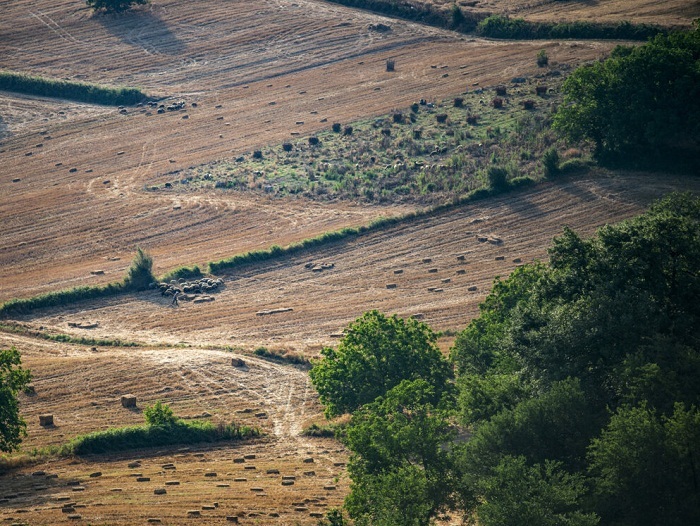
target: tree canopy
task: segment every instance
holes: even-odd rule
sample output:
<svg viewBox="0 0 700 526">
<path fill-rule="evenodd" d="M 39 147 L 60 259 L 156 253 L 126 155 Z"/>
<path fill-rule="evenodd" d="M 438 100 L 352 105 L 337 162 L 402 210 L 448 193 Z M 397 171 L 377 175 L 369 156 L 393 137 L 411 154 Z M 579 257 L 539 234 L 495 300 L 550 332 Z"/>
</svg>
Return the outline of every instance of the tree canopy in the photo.
<svg viewBox="0 0 700 526">
<path fill-rule="evenodd" d="M 587 139 L 594 143 L 597 155 L 614 156 L 630 159 L 641 156 L 648 159 L 650 154 L 669 158 L 669 152 L 684 151 L 696 157 L 700 148 L 700 24 L 696 23 L 694 30 L 656 36 L 646 44 L 636 47 L 618 46 L 607 60 L 579 68 L 568 77 L 563 85 L 564 101 L 555 118 L 555 126 L 574 140 Z"/>
<path fill-rule="evenodd" d="M 150 0 L 86 0 L 86 4 L 94 10 L 97 11 L 103 11 L 109 13 L 117 13 L 126 11 L 135 5 L 144 5 L 150 3 Z"/>
<path fill-rule="evenodd" d="M 383 395 L 403 380 L 425 379 L 433 389 L 436 403 L 451 386 L 449 381 L 452 376 L 451 367 L 436 345 L 437 335 L 426 325 L 414 319 L 405 320 L 396 316 L 388 317 L 377 311 L 369 311 L 359 318 L 348 327 L 337 349 L 325 348 L 321 351 L 322 359 L 316 363 L 310 372 L 311 380 L 326 408 L 326 416 L 334 416 L 353 411 Z"/>
<path fill-rule="evenodd" d="M 19 414 L 19 404 L 17 396 L 29 383 L 31 379 L 31 373 L 21 367 L 21 361 L 19 353 L 14 347 L 8 350 L 0 350 L 0 452 L 10 452 L 18 447 L 23 436 L 26 436 L 26 424 Z"/>
</svg>

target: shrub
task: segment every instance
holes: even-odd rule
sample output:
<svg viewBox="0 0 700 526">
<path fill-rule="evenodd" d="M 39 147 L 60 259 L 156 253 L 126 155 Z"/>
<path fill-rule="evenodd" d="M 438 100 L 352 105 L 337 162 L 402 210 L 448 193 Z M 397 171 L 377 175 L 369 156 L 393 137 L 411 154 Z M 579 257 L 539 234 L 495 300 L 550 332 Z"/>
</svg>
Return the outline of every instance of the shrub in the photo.
<svg viewBox="0 0 700 526">
<path fill-rule="evenodd" d="M 124 285 L 125 289 L 138 291 L 147 289 L 151 283 L 157 281 L 152 272 L 153 261 L 151 256 L 149 255 L 139 247 L 137 247 L 137 252 L 124 280 Z"/>
<path fill-rule="evenodd" d="M 547 52 L 543 49 L 538 52 L 537 57 L 537 64 L 539 67 L 543 67 L 547 66 L 549 62 L 549 58 Z"/>
<path fill-rule="evenodd" d="M 496 165 L 492 165 L 488 167 L 487 173 L 489 188 L 493 191 L 499 192 L 504 190 L 508 185 L 508 172 L 504 167 Z"/>
<path fill-rule="evenodd" d="M 545 151 L 543 155 L 542 160 L 544 172 L 545 177 L 550 178 L 558 174 L 559 172 L 559 155 L 556 148 L 552 147 Z"/>
<path fill-rule="evenodd" d="M 154 405 L 146 407 L 144 414 L 147 424 L 153 426 L 170 427 L 179 421 L 179 418 L 175 417 L 173 411 L 170 406 L 159 401 L 157 401 Z"/>
</svg>

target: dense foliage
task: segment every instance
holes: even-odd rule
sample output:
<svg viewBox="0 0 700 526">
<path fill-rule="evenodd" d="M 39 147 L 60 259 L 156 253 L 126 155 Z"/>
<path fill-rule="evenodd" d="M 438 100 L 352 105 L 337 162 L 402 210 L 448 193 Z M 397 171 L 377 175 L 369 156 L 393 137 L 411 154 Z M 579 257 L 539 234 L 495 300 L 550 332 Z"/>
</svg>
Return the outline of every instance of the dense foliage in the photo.
<svg viewBox="0 0 700 526">
<path fill-rule="evenodd" d="M 551 246 L 549 264 L 539 263 L 518 268 L 507 280 L 497 280 L 479 315 L 457 338 L 451 354 L 456 369 L 458 397 L 440 396 L 428 379 L 414 378 L 411 359 L 396 363 L 394 376 L 404 376 L 403 381 L 364 392 L 367 384 L 378 384 L 376 362 L 367 359 L 339 360 L 334 351 L 326 351 L 338 377 L 322 398 L 332 413 L 354 411 L 344 438 L 352 453 L 349 468 L 352 484 L 345 508 L 357 524 L 427 525 L 445 509 L 462 510 L 468 519 L 486 525 L 683 525 L 700 523 L 700 229 L 700 198 L 689 194 L 674 194 L 653 205 L 646 214 L 618 225 L 602 227 L 592 239 L 583 239 L 568 228 Z M 353 329 L 391 349 L 391 330 L 376 339 L 370 325 L 357 324 Z M 425 334 L 423 330 L 396 338 L 397 348 L 412 348 L 411 338 Z M 455 439 L 456 421 L 469 436 Z M 363 391 L 363 402 L 345 402 Z"/>
<path fill-rule="evenodd" d="M 617 47 L 607 60 L 580 68 L 567 78 L 563 86 L 565 102 L 555 119 L 555 126 L 575 140 L 588 139 L 594 143 L 598 155 L 628 158 L 670 157 L 670 152 L 681 151 L 692 157 L 700 153 L 700 24 L 694 30 L 657 36 L 646 44 L 638 47 Z"/>
<path fill-rule="evenodd" d="M 97 11 L 103 11 L 109 13 L 117 13 L 126 11 L 135 5 L 143 5 L 148 4 L 151 0 L 86 0 L 86 4 L 94 10 Z"/>
<path fill-rule="evenodd" d="M 347 328 L 344 337 L 337 348 L 324 348 L 321 352 L 323 359 L 316 363 L 310 373 L 311 379 L 325 406 L 327 416 L 334 416 L 353 411 L 383 395 L 404 380 L 425 379 L 432 388 L 434 396 L 433 402 L 440 399 L 449 389 L 448 381 L 451 376 L 451 369 L 436 345 L 437 335 L 426 325 L 414 319 L 405 320 L 396 316 L 388 317 L 377 311 L 371 311 L 366 313 Z"/>
<path fill-rule="evenodd" d="M 0 351 L 0 451 L 9 452 L 17 448 L 21 441 L 22 437 L 26 435 L 26 424 L 19 414 L 18 394 L 27 386 L 31 379 L 31 375 L 28 370 L 22 369 L 20 355 L 15 348 Z"/>
<path fill-rule="evenodd" d="M 132 105 L 144 101 L 147 97 L 143 92 L 135 88 L 118 88 L 86 83 L 28 75 L 23 73 L 8 71 L 0 71 L 0 90 L 6 90 L 31 95 L 60 98 L 95 104 L 110 105 Z"/>
<path fill-rule="evenodd" d="M 235 423 L 215 425 L 211 422 L 185 421 L 175 416 L 169 406 L 159 401 L 143 410 L 147 424 L 143 425 L 110 429 L 76 437 L 63 447 L 61 454 L 93 454 L 160 446 L 229 440 L 238 440 L 260 435 L 259 429 L 239 425 Z"/>
</svg>

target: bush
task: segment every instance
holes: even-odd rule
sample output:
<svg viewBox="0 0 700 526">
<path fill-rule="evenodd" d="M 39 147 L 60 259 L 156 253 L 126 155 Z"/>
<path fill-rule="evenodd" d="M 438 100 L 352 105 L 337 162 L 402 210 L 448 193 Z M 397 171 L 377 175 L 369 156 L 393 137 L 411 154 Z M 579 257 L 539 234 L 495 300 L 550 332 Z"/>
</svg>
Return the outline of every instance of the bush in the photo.
<svg viewBox="0 0 700 526">
<path fill-rule="evenodd" d="M 152 257 L 139 247 L 137 247 L 137 252 L 127 272 L 124 282 L 124 289 L 138 291 L 147 289 L 151 283 L 157 281 L 152 272 L 153 261 Z"/>
<path fill-rule="evenodd" d="M 550 178 L 558 174 L 559 172 L 559 155 L 556 148 L 552 147 L 544 152 L 542 160 L 544 172 L 545 177 Z"/>
<path fill-rule="evenodd" d="M 158 400 L 153 406 L 149 406 L 144 410 L 144 414 L 147 424 L 151 426 L 155 426 L 168 427 L 173 425 L 178 422 L 178 421 L 169 405 L 165 404 Z"/>
<path fill-rule="evenodd" d="M 117 88 L 79 82 L 75 82 L 29 75 L 8 71 L 0 71 L 0 89 L 24 94 L 67 99 L 82 102 L 106 105 L 131 105 L 144 101 L 148 97 L 141 91 L 134 88 Z"/>
<path fill-rule="evenodd" d="M 547 53 L 545 49 L 538 51 L 537 58 L 537 64 L 539 67 L 543 67 L 547 66 L 549 62 L 549 58 Z"/>
<path fill-rule="evenodd" d="M 508 185 L 508 172 L 503 166 L 492 165 L 488 167 L 487 173 L 489 188 L 493 191 L 498 192 L 502 191 L 506 189 Z"/>
</svg>

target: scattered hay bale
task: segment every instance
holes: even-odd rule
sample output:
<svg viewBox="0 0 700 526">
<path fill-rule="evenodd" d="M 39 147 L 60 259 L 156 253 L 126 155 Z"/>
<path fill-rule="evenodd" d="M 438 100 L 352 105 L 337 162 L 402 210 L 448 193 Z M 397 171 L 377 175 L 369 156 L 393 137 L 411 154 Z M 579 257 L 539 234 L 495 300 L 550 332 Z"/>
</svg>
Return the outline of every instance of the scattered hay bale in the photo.
<svg viewBox="0 0 700 526">
<path fill-rule="evenodd" d="M 467 290 L 472 292 L 477 290 L 477 286 L 469 286 Z"/>
<path fill-rule="evenodd" d="M 393 271 L 394 274 L 402 274 L 404 272 L 403 269 L 398 269 Z"/>
<path fill-rule="evenodd" d="M 328 491 L 332 491 L 336 490 L 336 486 L 332 485 L 325 485 L 327 486 L 323 486 L 323 489 Z"/>
<path fill-rule="evenodd" d="M 308 511 L 308 508 L 304 506 L 295 506 L 294 509 L 294 511 L 301 512 Z"/>
<path fill-rule="evenodd" d="M 256 316 L 263 316 L 270 315 L 287 312 L 293 311 L 293 308 L 276 308 L 278 309 L 273 309 L 260 311 L 256 312 Z M 315 267 L 314 270 L 315 272 Z"/>
<path fill-rule="evenodd" d="M 259 493 L 264 492 L 264 488 L 258 487 L 254 487 L 250 488 L 250 491 L 253 492 Z"/>
<path fill-rule="evenodd" d="M 314 463 L 314 459 L 312 458 L 305 458 L 304 460 L 303 458 L 303 463 Z"/>
<path fill-rule="evenodd" d="M 243 458 L 247 460 L 251 460 L 256 459 L 256 455 L 254 454 L 245 454 Z"/>
<path fill-rule="evenodd" d="M 432 262 L 432 258 L 423 258 L 422 261 L 424 263 L 428 263 Z"/>
<path fill-rule="evenodd" d="M 389 72 L 394 72 L 395 70 L 395 60 L 391 59 L 388 59 L 386 62 L 386 71 Z"/>
<path fill-rule="evenodd" d="M 441 280 L 441 282 L 446 284 L 451 282 L 451 278 L 445 278 Z"/>
<path fill-rule="evenodd" d="M 231 361 L 231 365 L 234 367 L 241 367 L 245 366 L 245 361 L 240 358 L 232 358 Z"/>
<path fill-rule="evenodd" d="M 201 517 L 201 513 L 200 510 L 188 510 L 187 512 L 187 516 L 188 518 Z"/>
<path fill-rule="evenodd" d="M 460 97 L 458 97 L 454 99 L 454 107 L 459 108 L 463 107 L 464 102 L 464 98 Z"/>
<path fill-rule="evenodd" d="M 436 268 L 430 268 L 432 269 L 428 269 L 428 273 L 437 273 L 438 271 L 438 269 Z"/>
<path fill-rule="evenodd" d="M 244 463 L 245 461 L 245 459 L 243 458 L 234 458 L 232 462 L 237 464 L 240 463 Z"/>
<path fill-rule="evenodd" d="M 97 478 L 102 476 L 102 472 L 101 472 L 97 471 L 99 472 L 94 472 L 89 475 L 90 478 Z"/>
<path fill-rule="evenodd" d="M 202 510 L 209 510 L 209 511 L 217 509 L 216 508 L 216 506 L 212 505 L 203 505 L 202 508 Z"/>
<path fill-rule="evenodd" d="M 514 263 L 521 263 L 522 261 L 522 259 L 518 257 L 519 258 L 515 258 L 511 261 Z"/>
<path fill-rule="evenodd" d="M 293 148 L 293 145 L 290 143 L 284 143 L 283 142 L 282 147 L 285 152 L 291 152 Z"/>
<path fill-rule="evenodd" d="M 161 523 L 161 519 L 157 518 L 148 518 L 147 521 L 149 523 Z"/>
<path fill-rule="evenodd" d="M 466 274 L 466 270 L 464 269 L 460 269 L 456 271 L 457 276 L 458 275 L 462 275 Z"/>
<path fill-rule="evenodd" d="M 64 513 L 68 514 L 69 513 L 73 513 L 75 512 L 75 508 L 72 506 L 65 506 L 61 508 L 61 512 Z"/>
<path fill-rule="evenodd" d="M 284 486 L 290 486 L 295 484 L 295 481 L 293 480 L 282 480 L 281 485 Z"/>
<path fill-rule="evenodd" d="M 226 520 L 233 523 L 238 524 L 238 517 L 236 516 L 226 516 Z"/>
<path fill-rule="evenodd" d="M 433 292 L 438 293 L 439 293 L 443 292 L 443 288 L 435 288 L 434 287 Z"/>
<path fill-rule="evenodd" d="M 136 405 L 137 399 L 135 395 L 127 394 L 126 395 L 122 395 L 120 400 L 123 407 L 126 408 L 136 407 Z"/>
<path fill-rule="evenodd" d="M 103 270 L 94 270 L 90 272 L 93 275 L 104 275 L 105 273 L 105 271 Z"/>
<path fill-rule="evenodd" d="M 139 461 L 135 461 L 128 464 L 128 467 L 134 469 L 132 468 L 137 468 L 141 467 L 141 462 Z"/>
<path fill-rule="evenodd" d="M 46 475 L 45 471 L 41 470 L 40 471 L 36 471 L 31 474 L 34 477 L 44 476 Z"/>
<path fill-rule="evenodd" d="M 81 486 L 76 486 L 72 488 L 73 493 L 74 492 L 81 492 L 85 491 L 86 488 Z"/>
<path fill-rule="evenodd" d="M 71 514 L 67 516 L 68 519 L 73 520 L 81 520 L 82 518 L 80 514 Z"/>
<path fill-rule="evenodd" d="M 234 478 L 234 482 L 247 482 L 247 478 L 237 477 L 239 478 Z"/>
<path fill-rule="evenodd" d="M 150 481 L 150 477 L 137 477 L 136 480 L 136 482 L 148 482 Z"/>
<path fill-rule="evenodd" d="M 465 261 L 466 258 L 465 255 L 459 255 L 458 257 L 457 255 L 457 260 L 460 261 Z"/>
<path fill-rule="evenodd" d="M 324 515 L 322 513 L 318 512 L 312 512 L 308 515 L 313 518 L 322 518 Z"/>
<path fill-rule="evenodd" d="M 488 238 L 486 237 L 480 236 L 478 237 L 477 238 L 478 242 L 483 243 L 488 241 Z"/>
<path fill-rule="evenodd" d="M 386 288 L 389 289 L 395 289 L 397 288 L 397 284 L 395 283 L 389 283 L 391 284 L 386 284 Z"/>
<path fill-rule="evenodd" d="M 304 474 L 302 475 L 307 476 L 314 476 L 316 475 L 315 471 L 306 471 L 302 473 Z"/>
<path fill-rule="evenodd" d="M 436 118 L 437 123 L 446 123 L 448 116 L 447 114 L 438 114 L 437 113 Z"/>
<path fill-rule="evenodd" d="M 39 418 L 40 426 L 44 427 L 53 426 L 54 424 L 54 418 L 52 414 L 42 414 L 44 415 L 39 415 Z"/>
<path fill-rule="evenodd" d="M 217 484 L 216 487 L 222 488 L 226 488 L 230 487 L 230 484 L 227 484 L 223 483 L 221 484 Z"/>
<path fill-rule="evenodd" d="M 256 412 L 254 416 L 261 419 L 267 419 L 268 417 L 267 413 L 265 412 L 258 412 L 257 414 Z"/>
<path fill-rule="evenodd" d="M 217 477 L 217 473 L 215 472 L 207 472 L 203 475 L 206 477 Z"/>
<path fill-rule="evenodd" d="M 163 495 L 167 494 L 167 492 L 165 488 L 157 488 L 152 492 L 156 495 Z"/>
<path fill-rule="evenodd" d="M 506 258 L 503 256 L 496 256 L 495 259 L 495 261 L 502 261 Z"/>
<path fill-rule="evenodd" d="M 176 486 L 181 484 L 179 483 L 181 482 L 172 480 L 170 481 L 166 481 L 165 484 L 167 486 Z"/>
<path fill-rule="evenodd" d="M 266 474 L 278 474 L 280 473 L 278 469 L 268 469 L 266 472 Z"/>
<path fill-rule="evenodd" d="M 247 470 L 255 470 L 258 469 L 254 466 L 245 466 L 244 469 Z"/>
</svg>

